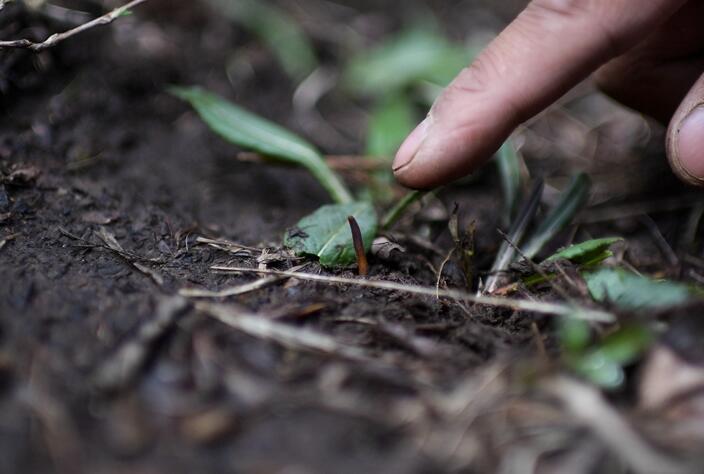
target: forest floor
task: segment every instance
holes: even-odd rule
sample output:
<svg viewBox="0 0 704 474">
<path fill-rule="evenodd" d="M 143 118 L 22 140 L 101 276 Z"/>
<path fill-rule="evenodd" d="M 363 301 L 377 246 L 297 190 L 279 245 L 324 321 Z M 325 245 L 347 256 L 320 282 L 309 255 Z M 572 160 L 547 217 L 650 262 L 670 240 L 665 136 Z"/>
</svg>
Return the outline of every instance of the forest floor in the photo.
<svg viewBox="0 0 704 474">
<path fill-rule="evenodd" d="M 555 317 L 391 291 L 289 278 L 271 279 L 246 294 L 212 299 L 180 297 L 183 288 L 221 290 L 260 280 L 261 275 L 214 272 L 212 266 L 288 269 L 303 263 L 280 252 L 282 232 L 329 198 L 305 171 L 236 161 L 236 150 L 214 136 L 185 105 L 164 92 L 170 84 L 202 84 L 275 121 L 306 135 L 328 153 L 359 154 L 364 114 L 352 101 L 334 95 L 321 102 L 319 115 L 298 113 L 290 103 L 296 88 L 247 36 L 200 2 L 152 2 L 131 17 L 73 39 L 39 55 L 20 50 L 0 52 L 0 414 L 0 473 L 64 473 L 249 472 L 253 473 L 624 472 L 695 472 L 704 439 L 701 392 L 682 394 L 675 404 L 650 408 L 654 379 L 667 384 L 685 369 L 668 359 L 672 344 L 692 363 L 685 376 L 701 378 L 704 359 L 690 328 L 677 330 L 678 316 L 699 315 L 696 307 L 653 317 L 671 325 L 668 342 L 657 342 L 646 358 L 628 368 L 628 384 L 617 392 L 604 394 L 559 368 Z M 596 183 L 592 203 L 554 243 L 553 248 L 586 238 L 619 235 L 628 241 L 616 256 L 643 273 L 691 282 L 704 278 L 701 244 L 695 219 L 704 209 L 704 198 L 671 179 L 658 142 L 662 133 L 639 117 L 618 108 L 586 85 L 522 131 L 529 170 L 559 184 L 575 169 L 588 169 Z M 404 219 L 389 237 L 399 247 L 372 255 L 369 279 L 433 288 L 438 282 L 437 271 L 452 245 L 446 222 L 457 204 L 463 225 L 476 223 L 476 268 L 487 270 L 502 241 L 499 228 L 501 189 L 493 166 L 470 179 L 445 188 L 422 209 Z M 345 24 L 380 35 L 396 27 L 398 1 L 312 10 L 321 24 Z M 452 34 L 478 26 L 496 30 L 503 20 L 475 2 L 437 2 L 436 12 Z M 236 46 L 253 61 L 254 72 L 240 79 L 225 72 Z M 23 14 L 3 19 L 0 11 L 2 39 L 13 37 L 37 19 Z M 304 272 L 358 278 L 353 270 L 330 272 L 309 261 Z M 451 267 L 441 278 L 448 288 L 459 285 Z M 241 327 L 255 317 L 272 323 L 258 329 Z M 548 287 L 533 297 L 549 300 L 553 295 Z M 306 0 L 299 8 L 329 2 Z"/>
</svg>

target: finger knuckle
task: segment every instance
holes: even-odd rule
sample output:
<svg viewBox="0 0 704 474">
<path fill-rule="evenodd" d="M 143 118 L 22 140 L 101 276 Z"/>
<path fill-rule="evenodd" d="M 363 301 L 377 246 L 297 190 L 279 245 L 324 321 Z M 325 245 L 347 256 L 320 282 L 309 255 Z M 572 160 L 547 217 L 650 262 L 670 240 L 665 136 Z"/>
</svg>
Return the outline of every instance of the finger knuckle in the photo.
<svg viewBox="0 0 704 474">
<path fill-rule="evenodd" d="M 550 30 L 557 28 L 567 29 L 574 28 L 586 28 L 596 33 L 602 38 L 605 50 L 610 57 L 616 56 L 623 52 L 625 44 L 620 35 L 615 34 L 611 19 L 616 1 L 602 0 L 532 0 L 525 11 L 525 15 L 541 29 Z"/>
<path fill-rule="evenodd" d="M 594 13 L 597 0 L 534 0 L 529 4 L 528 9 L 536 13 L 551 17 L 563 17 L 572 18 L 576 16 L 582 16 Z"/>
</svg>

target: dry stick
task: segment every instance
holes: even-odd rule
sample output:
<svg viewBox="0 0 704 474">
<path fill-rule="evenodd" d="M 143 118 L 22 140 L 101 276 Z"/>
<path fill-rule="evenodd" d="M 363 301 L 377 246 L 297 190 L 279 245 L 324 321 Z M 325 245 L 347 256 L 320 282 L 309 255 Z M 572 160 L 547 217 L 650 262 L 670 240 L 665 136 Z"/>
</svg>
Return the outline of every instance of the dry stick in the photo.
<svg viewBox="0 0 704 474">
<path fill-rule="evenodd" d="M 272 276 L 262 278 L 256 281 L 218 291 L 212 291 L 194 288 L 183 288 L 177 293 L 181 296 L 189 298 L 223 298 L 240 295 L 252 292 L 288 278 L 289 277 Z"/>
<path fill-rule="evenodd" d="M 672 247 L 667 241 L 653 219 L 647 214 L 640 217 L 641 223 L 648 229 L 656 245 L 671 266 L 675 267 L 679 265 L 679 259 Z"/>
<path fill-rule="evenodd" d="M 236 286 L 217 291 L 212 291 L 195 288 L 184 288 L 179 290 L 178 294 L 183 297 L 190 298 L 223 298 L 241 295 L 261 289 L 278 282 L 288 279 L 290 277 L 282 276 L 267 276 L 252 282 Z M 308 264 L 304 264 L 292 268 L 288 271 L 297 271 L 305 267 Z"/>
<path fill-rule="evenodd" d="M 272 341 L 294 350 L 304 350 L 326 354 L 356 361 L 367 362 L 371 360 L 363 349 L 338 343 L 333 337 L 310 329 L 302 329 L 275 321 L 254 313 L 236 307 L 218 304 L 204 303 L 196 303 L 196 310 L 209 316 L 231 327 L 251 336 Z"/>
<path fill-rule="evenodd" d="M 166 297 L 158 305 L 155 316 L 140 327 L 136 336 L 128 341 L 110 358 L 103 363 L 94 375 L 93 382 L 96 387 L 102 390 L 111 391 L 121 389 L 127 385 L 134 379 L 153 350 L 154 343 L 172 327 L 180 315 L 184 313 L 188 306 L 187 300 L 179 297 Z"/>
<path fill-rule="evenodd" d="M 215 271 L 241 273 L 255 273 L 286 276 L 302 280 L 314 281 L 332 284 L 352 285 L 369 288 L 381 289 L 434 297 L 438 295 L 444 297 L 482 305 L 508 308 L 545 314 L 563 316 L 571 316 L 576 318 L 600 322 L 611 322 L 615 321 L 614 315 L 604 311 L 596 310 L 565 304 L 513 299 L 487 296 L 478 296 L 456 290 L 439 290 L 435 288 L 405 285 L 388 281 L 374 281 L 322 275 L 240 267 L 214 266 L 210 268 Z"/>
<path fill-rule="evenodd" d="M 623 459 L 633 472 L 640 474 L 661 473 L 683 474 L 700 471 L 692 466 L 660 453 L 655 447 L 651 446 L 595 388 L 583 383 L 564 377 L 559 377 L 547 382 L 547 391 L 557 398 L 571 415 L 589 429 L 613 452 Z"/>
<path fill-rule="evenodd" d="M 350 228 L 358 266 L 358 274 L 361 276 L 367 276 L 368 274 L 369 267 L 366 255 L 366 252 L 362 235 L 360 228 L 356 220 L 353 216 L 348 216 L 348 221 Z"/>
<path fill-rule="evenodd" d="M 36 42 L 26 39 L 4 41 L 0 41 L 0 49 L 8 49 L 12 48 L 27 49 L 35 52 L 39 52 L 52 47 L 61 42 L 76 35 L 95 27 L 109 24 L 129 10 L 147 1 L 148 0 L 133 0 L 125 5 L 121 6 L 102 16 L 64 32 L 54 34 L 42 42 Z"/>
</svg>

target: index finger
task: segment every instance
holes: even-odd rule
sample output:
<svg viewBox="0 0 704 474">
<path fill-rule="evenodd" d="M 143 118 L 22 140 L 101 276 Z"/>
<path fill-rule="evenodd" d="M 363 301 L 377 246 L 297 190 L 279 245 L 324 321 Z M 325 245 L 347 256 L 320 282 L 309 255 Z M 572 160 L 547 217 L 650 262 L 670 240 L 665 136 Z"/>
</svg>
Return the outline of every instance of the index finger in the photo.
<svg viewBox="0 0 704 474">
<path fill-rule="evenodd" d="M 428 188 L 440 185 L 468 174 L 492 155 L 518 125 L 542 110 L 608 60 L 621 54 L 646 37 L 651 30 L 671 16 L 686 2 L 682 0 L 534 0 L 448 87 L 436 102 L 425 121 L 410 135 L 400 149 L 394 162 L 394 174 L 402 184 L 415 188 Z"/>
</svg>

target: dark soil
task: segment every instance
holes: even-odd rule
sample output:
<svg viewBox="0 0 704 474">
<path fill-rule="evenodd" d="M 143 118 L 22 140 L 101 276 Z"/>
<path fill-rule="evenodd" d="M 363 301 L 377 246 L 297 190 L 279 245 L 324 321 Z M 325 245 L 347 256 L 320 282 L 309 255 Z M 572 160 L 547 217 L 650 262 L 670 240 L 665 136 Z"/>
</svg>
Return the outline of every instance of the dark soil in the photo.
<svg viewBox="0 0 704 474">
<path fill-rule="evenodd" d="M 0 119 L 0 455 L 0 472 L 44 473 L 259 472 L 313 473 L 495 471 L 504 465 L 506 447 L 522 441 L 521 427 L 509 418 L 487 422 L 492 402 L 512 395 L 512 387 L 477 397 L 476 423 L 459 430 L 451 398 L 491 371 L 532 374 L 517 368 L 532 360 L 539 367 L 535 329 L 545 334 L 551 352 L 551 319 L 514 311 L 461 306 L 448 300 L 300 281 L 281 282 L 219 303 L 273 317 L 295 328 L 312 328 L 365 351 L 375 363 L 292 349 L 236 331 L 174 296 L 182 287 L 220 289 L 255 280 L 256 276 L 213 273 L 213 264 L 256 267 L 258 252 L 238 256 L 197 242 L 198 237 L 224 239 L 248 246 L 278 250 L 283 230 L 327 200 L 325 192 L 304 172 L 236 161 L 234 149 L 213 136 L 191 111 L 164 92 L 169 84 L 201 84 L 314 139 L 329 153 L 359 152 L 363 117 L 357 105 L 335 96 L 322 102 L 322 113 L 343 135 L 338 137 L 309 117 L 297 116 L 290 104 L 294 86 L 253 40 L 199 3 L 153 2 L 134 17 L 74 39 L 37 57 L 23 51 L 0 52 L 2 104 Z M 400 226 L 398 233 L 407 252 L 371 258 L 371 278 L 434 287 L 437 268 L 452 244 L 445 230 L 448 211 L 458 202 L 464 223 L 476 221 L 478 268 L 487 269 L 502 239 L 497 233 L 501 194 L 492 169 L 469 181 L 446 188 L 432 205 L 439 213 L 422 212 Z M 556 247 L 578 236 L 628 235 L 630 262 L 640 269 L 681 277 L 689 274 L 668 262 L 639 215 L 630 218 L 579 226 L 562 236 Z M 550 177 L 568 176 L 572 165 L 549 161 L 572 145 L 536 139 L 535 135 L 564 137 L 570 125 L 556 126 L 548 117 L 528 131 L 530 167 Z M 167 331 L 142 345 L 148 355 L 133 375 L 100 383 L 107 367 L 158 314 L 176 321 Z M 330 18 L 359 21 L 377 35 L 396 26 L 398 5 L 325 9 L 326 2 L 312 2 Z M 446 4 L 436 8 L 452 33 L 478 23 L 493 28 L 501 20 L 463 1 L 457 16 Z M 677 248 L 693 201 L 678 198 L 671 213 L 652 212 L 665 238 Z M 641 143 L 611 141 L 609 123 L 600 120 L 598 147 L 614 159 L 643 154 Z M 625 199 L 621 178 L 610 159 L 595 165 L 601 176 L 601 200 Z M 600 118 L 617 109 L 591 95 L 574 101 L 573 108 Z M 226 65 L 244 53 L 256 68 L 251 76 L 227 82 Z M 38 19 L 12 11 L 2 38 L 24 34 Z M 688 194 L 684 188 L 666 186 L 663 192 L 629 199 L 649 203 Z M 440 254 L 402 240 L 422 228 Z M 580 438 L 574 441 L 606 456 L 593 467 L 611 466 L 605 447 Z M 269 267 L 284 270 L 301 262 L 281 260 Z M 633 189 L 650 189 L 646 171 Z M 119 253 L 106 244 L 112 235 L 125 251 Z M 335 48 L 321 40 L 320 49 L 332 57 Z M 454 286 L 452 263 L 444 278 Z M 626 124 L 641 123 L 624 113 Z M 313 263 L 305 271 L 322 272 Z"/>
</svg>

